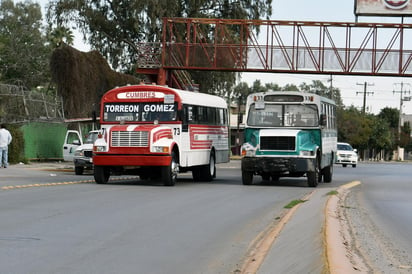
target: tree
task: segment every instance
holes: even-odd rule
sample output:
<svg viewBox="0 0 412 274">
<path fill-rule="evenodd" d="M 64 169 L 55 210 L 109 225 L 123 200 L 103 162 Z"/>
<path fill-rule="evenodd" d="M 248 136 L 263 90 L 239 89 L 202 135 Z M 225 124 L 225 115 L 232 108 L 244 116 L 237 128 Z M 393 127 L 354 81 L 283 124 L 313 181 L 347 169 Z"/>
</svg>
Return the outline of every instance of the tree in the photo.
<svg viewBox="0 0 412 274">
<path fill-rule="evenodd" d="M 255 80 L 253 83 L 251 89 L 250 87 L 250 91 L 251 93 L 264 92 L 268 91 L 268 89 L 264 86 L 262 85 L 260 80 Z"/>
<path fill-rule="evenodd" d="M 280 90 L 287 91 L 297 91 L 300 89 L 294 84 L 287 84 Z"/>
<path fill-rule="evenodd" d="M 246 82 L 242 82 L 240 83 L 234 87 L 233 91 L 230 97 L 232 100 L 233 101 L 237 104 L 240 102 L 242 104 L 246 104 L 246 99 L 247 97 L 250 93 L 250 89 L 247 83 Z"/>
<path fill-rule="evenodd" d="M 401 147 L 408 147 L 411 142 L 411 129 L 410 124 L 409 122 L 405 122 L 402 127 L 401 129 L 400 144 Z"/>
<path fill-rule="evenodd" d="M 325 86 L 322 81 L 318 80 L 314 80 L 313 79 L 312 84 L 309 84 L 303 83 L 299 86 L 301 90 L 307 92 L 311 92 L 319 95 L 322 96 L 333 99 L 338 107 L 343 107 L 343 103 L 341 97 L 340 90 L 337 88 L 332 88 L 332 94 L 330 94 L 331 92 L 330 88 Z"/>
<path fill-rule="evenodd" d="M 392 108 L 386 107 L 382 109 L 378 115 L 378 117 L 388 122 L 389 123 L 389 127 L 393 129 L 397 129 L 398 128 L 399 118 L 399 110 L 395 108 Z"/>
<path fill-rule="evenodd" d="M 275 83 L 266 83 L 265 86 L 267 90 L 278 91 L 283 89 L 277 84 Z M 298 90 L 297 88 L 296 90 Z"/>
<path fill-rule="evenodd" d="M 342 142 L 347 142 L 358 148 L 363 149 L 368 148 L 368 143 L 370 139 L 372 133 L 372 129 L 373 121 L 369 116 L 362 115 L 362 113 L 353 106 L 352 106 L 347 109 L 341 108 L 337 108 L 338 134 L 338 140 Z"/>
<path fill-rule="evenodd" d="M 0 2 L 0 80 L 4 82 L 15 84 L 20 83 L 30 89 L 48 82 L 50 77 L 48 66 L 48 60 L 52 50 L 47 46 L 47 40 L 45 36 L 42 32 L 42 18 L 40 5 L 29 1 L 15 3 L 10 0 L 4 0 Z"/>
<path fill-rule="evenodd" d="M 65 27 L 69 28 L 73 25 L 78 28 L 92 48 L 97 49 L 109 62 L 113 68 L 128 71 L 131 66 L 136 63 L 140 52 L 136 44 L 148 42 L 160 42 L 162 35 L 162 17 L 183 17 L 237 19 L 260 19 L 264 17 L 269 18 L 272 10 L 271 4 L 272 0 L 188 0 L 176 1 L 154 0 L 111 1 L 79 0 L 54 0 L 49 3 L 47 14 L 47 18 L 50 26 Z M 193 72 L 193 78 L 203 92 L 219 94 L 228 92 L 235 82 L 234 72 L 206 72 Z M 232 35 L 239 35 L 236 31 Z"/>
<path fill-rule="evenodd" d="M 68 45 L 72 45 L 74 40 L 74 36 L 72 31 L 70 29 L 63 27 L 58 27 L 49 32 L 49 40 L 52 46 L 52 47 L 56 48 L 63 44 L 64 43 Z"/>
<path fill-rule="evenodd" d="M 377 116 L 372 116 L 373 118 L 372 130 L 369 142 L 368 143 L 368 147 L 374 152 L 371 156 L 372 158 L 376 158 L 376 154 L 382 151 L 391 154 L 394 147 L 394 138 L 393 133 L 390 129 L 388 121 Z"/>
<path fill-rule="evenodd" d="M 387 107 L 382 109 L 378 115 L 378 116 L 381 120 L 386 121 L 388 125 L 391 132 L 393 142 L 393 146 L 392 149 L 394 149 L 398 144 L 399 146 L 399 132 L 398 128 L 399 122 L 399 110 L 395 108 L 391 108 Z"/>
<path fill-rule="evenodd" d="M 105 59 L 96 51 L 87 52 L 87 53 L 79 51 L 67 45 L 63 44 L 54 50 L 50 60 L 50 64 L 52 75 L 52 79 L 57 85 L 58 93 L 65 99 L 64 104 L 65 116 L 68 118 L 78 118 L 91 117 L 93 111 L 99 112 L 99 105 L 101 97 L 108 90 L 118 86 L 129 84 L 137 84 L 141 81 L 128 74 L 123 74 L 113 71 Z"/>
</svg>

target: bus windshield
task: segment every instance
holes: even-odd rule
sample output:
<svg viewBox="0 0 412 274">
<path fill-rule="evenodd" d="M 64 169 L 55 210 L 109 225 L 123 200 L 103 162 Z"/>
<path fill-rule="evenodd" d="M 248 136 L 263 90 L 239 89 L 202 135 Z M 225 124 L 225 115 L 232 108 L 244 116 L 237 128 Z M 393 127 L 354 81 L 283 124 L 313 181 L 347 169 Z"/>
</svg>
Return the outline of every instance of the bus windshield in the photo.
<svg viewBox="0 0 412 274">
<path fill-rule="evenodd" d="M 273 104 L 265 103 L 264 107 L 256 109 L 256 105 L 254 104 L 251 105 L 249 110 L 247 123 L 249 126 L 268 127 L 313 127 L 319 125 L 318 112 L 317 106 L 313 104 Z"/>
<path fill-rule="evenodd" d="M 106 122 L 152 122 L 156 120 L 160 122 L 176 121 L 177 117 L 177 103 L 167 104 L 155 102 L 146 102 L 138 103 L 132 102 L 130 103 L 105 103 L 104 106 L 103 120 Z"/>
</svg>

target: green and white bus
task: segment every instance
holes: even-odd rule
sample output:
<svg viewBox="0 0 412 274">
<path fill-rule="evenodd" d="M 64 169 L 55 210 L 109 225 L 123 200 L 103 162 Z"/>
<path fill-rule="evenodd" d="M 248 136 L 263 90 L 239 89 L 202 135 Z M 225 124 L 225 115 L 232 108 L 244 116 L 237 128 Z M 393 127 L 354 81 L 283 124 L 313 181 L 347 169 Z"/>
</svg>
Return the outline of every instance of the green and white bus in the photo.
<svg viewBox="0 0 412 274">
<path fill-rule="evenodd" d="M 253 175 L 261 175 L 263 180 L 271 179 L 276 181 L 281 177 L 307 177 L 308 186 L 315 187 L 323 180 L 327 183 L 332 182 L 333 168 L 337 147 L 337 137 L 336 106 L 333 100 L 310 93 L 282 91 L 271 91 L 263 93 L 251 93 L 247 98 L 244 140 L 241 150 L 242 157 L 241 164 L 243 185 L 253 184 Z"/>
</svg>

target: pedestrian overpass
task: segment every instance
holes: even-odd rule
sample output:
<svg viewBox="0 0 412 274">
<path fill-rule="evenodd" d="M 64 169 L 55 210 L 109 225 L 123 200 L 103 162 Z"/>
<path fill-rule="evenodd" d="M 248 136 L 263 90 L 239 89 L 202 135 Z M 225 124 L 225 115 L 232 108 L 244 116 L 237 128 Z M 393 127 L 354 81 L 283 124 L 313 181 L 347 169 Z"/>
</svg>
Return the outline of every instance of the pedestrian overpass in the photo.
<svg viewBox="0 0 412 274">
<path fill-rule="evenodd" d="M 392 24 L 332 22 L 249 20 L 194 18 L 164 18 L 163 23 L 163 35 L 161 44 L 138 44 L 140 55 L 137 72 L 150 75 L 153 82 L 182 88 L 191 83 L 187 70 L 246 72 L 319 74 L 412 77 L 412 24 Z"/>
</svg>

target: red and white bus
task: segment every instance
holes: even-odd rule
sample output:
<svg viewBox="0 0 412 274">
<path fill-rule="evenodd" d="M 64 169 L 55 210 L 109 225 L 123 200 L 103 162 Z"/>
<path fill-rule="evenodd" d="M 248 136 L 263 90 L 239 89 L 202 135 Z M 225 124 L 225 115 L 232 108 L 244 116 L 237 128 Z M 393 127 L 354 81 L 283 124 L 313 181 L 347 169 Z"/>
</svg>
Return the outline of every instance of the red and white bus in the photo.
<svg viewBox="0 0 412 274">
<path fill-rule="evenodd" d="M 228 124 L 227 104 L 223 98 L 206 94 L 175 89 L 163 86 L 153 85 L 131 85 L 113 89 L 104 94 L 101 101 L 100 114 L 101 134 L 94 144 L 93 151 L 94 176 L 96 183 L 103 184 L 108 182 L 110 175 L 132 174 L 139 175 L 141 179 L 161 179 L 164 185 L 171 186 L 175 184 L 179 172 L 192 171 L 193 179 L 197 181 L 211 181 L 216 175 L 216 169 L 215 164 L 229 161 Z"/>
</svg>

